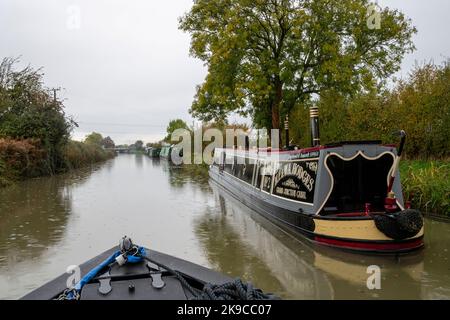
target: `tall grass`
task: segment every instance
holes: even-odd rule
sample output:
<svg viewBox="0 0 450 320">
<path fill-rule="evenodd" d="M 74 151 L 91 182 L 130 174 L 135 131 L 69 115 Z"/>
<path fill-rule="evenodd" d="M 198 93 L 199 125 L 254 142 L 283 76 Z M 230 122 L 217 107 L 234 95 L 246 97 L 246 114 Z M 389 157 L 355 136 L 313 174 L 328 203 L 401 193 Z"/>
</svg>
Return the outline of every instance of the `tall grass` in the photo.
<svg viewBox="0 0 450 320">
<path fill-rule="evenodd" d="M 110 151 L 106 151 L 99 146 L 94 144 L 85 143 L 76 141 L 70 141 L 67 145 L 64 152 L 64 157 L 66 165 L 68 169 L 74 169 L 79 168 L 99 162 L 101 162 L 114 157 L 114 152 Z"/>
<path fill-rule="evenodd" d="M 47 154 L 43 148 L 39 140 L 35 139 L 30 139 L 16 140 L 8 138 L 0 138 L 0 175 L 3 180 L 12 180 L 16 177 L 32 177 L 48 173 L 49 169 L 46 164 L 47 158 Z"/>
<path fill-rule="evenodd" d="M 420 209 L 425 213 L 438 214 L 450 217 L 450 163 L 447 161 L 404 161 L 401 166 L 401 174 L 405 197 L 411 200 L 414 207 Z"/>
<path fill-rule="evenodd" d="M 52 174 L 54 172 L 51 168 L 48 155 L 38 139 L 29 139 L 19 140 L 8 138 L 0 138 L 0 187 L 7 186 L 17 180 L 39 176 Z M 70 140 L 64 149 L 63 160 L 63 167 L 57 168 L 57 172 L 61 172 L 86 166 L 112 158 L 114 153 L 103 149 L 98 145 L 83 143 Z"/>
</svg>

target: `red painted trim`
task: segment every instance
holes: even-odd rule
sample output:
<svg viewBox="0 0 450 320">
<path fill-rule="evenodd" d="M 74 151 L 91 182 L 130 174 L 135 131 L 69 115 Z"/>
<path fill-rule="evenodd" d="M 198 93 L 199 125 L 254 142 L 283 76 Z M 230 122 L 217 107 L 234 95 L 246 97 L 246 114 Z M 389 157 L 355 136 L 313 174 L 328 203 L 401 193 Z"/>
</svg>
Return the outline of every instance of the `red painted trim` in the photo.
<svg viewBox="0 0 450 320">
<path fill-rule="evenodd" d="M 279 151 L 278 153 L 290 154 L 294 154 L 301 153 L 299 154 L 306 153 L 319 151 L 326 148 L 323 146 L 316 146 L 318 147 L 313 147 L 301 149 L 295 150 L 283 151 Z"/>
<path fill-rule="evenodd" d="M 252 153 L 265 152 L 269 153 L 288 154 L 300 154 L 319 151 L 325 149 L 329 149 L 339 147 L 343 145 L 338 145 L 322 146 L 321 144 L 321 146 L 305 148 L 296 150 L 285 150 L 266 148 L 258 148 L 258 151 L 250 149 L 250 150 L 227 148 L 223 148 L 223 149 L 228 150 L 241 151 L 243 152 L 248 151 Z M 386 144 L 381 146 L 390 147 L 396 147 L 395 143 L 394 145 L 392 145 Z"/>
<path fill-rule="evenodd" d="M 257 152 L 255 149 L 246 150 L 242 149 L 224 148 L 222 149 L 227 150 L 241 152 L 247 152 L 251 153 L 256 154 L 259 152 L 273 153 L 284 154 L 299 154 L 318 151 L 327 148 L 323 146 L 317 146 L 319 147 L 314 147 L 295 150 L 287 150 L 273 149 L 259 148 Z"/>
<path fill-rule="evenodd" d="M 398 243 L 394 242 L 390 243 L 381 243 L 359 242 L 354 242 L 341 240 L 331 239 L 316 236 L 315 241 L 329 245 L 354 249 L 369 250 L 383 251 L 387 251 L 404 250 L 417 248 L 423 246 L 423 239 L 419 238 L 411 241 L 412 242 Z"/>
</svg>

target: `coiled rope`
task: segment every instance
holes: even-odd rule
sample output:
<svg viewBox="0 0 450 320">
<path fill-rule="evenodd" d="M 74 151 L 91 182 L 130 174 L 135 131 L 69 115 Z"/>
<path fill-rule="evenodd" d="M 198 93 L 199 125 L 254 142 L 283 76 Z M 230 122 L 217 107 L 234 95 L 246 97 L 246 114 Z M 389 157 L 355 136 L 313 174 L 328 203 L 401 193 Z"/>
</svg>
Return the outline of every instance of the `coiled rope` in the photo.
<svg viewBox="0 0 450 320">
<path fill-rule="evenodd" d="M 169 267 L 146 256 L 140 256 L 144 259 L 166 270 L 177 278 L 180 282 L 193 296 L 192 300 L 274 300 L 279 298 L 275 296 L 276 295 L 263 293 L 260 289 L 256 288 L 250 283 L 245 283 L 239 278 L 233 281 L 218 285 L 206 283 L 201 291 L 192 287 L 181 273 Z"/>
<path fill-rule="evenodd" d="M 208 283 L 204 287 L 202 292 L 193 299 L 196 300 L 270 300 L 277 299 L 274 295 L 268 294 L 263 293 L 260 289 L 254 288 L 251 283 L 246 283 L 242 282 L 242 280 L 238 278 L 231 282 L 226 283 L 221 285 L 213 285 Z"/>
</svg>

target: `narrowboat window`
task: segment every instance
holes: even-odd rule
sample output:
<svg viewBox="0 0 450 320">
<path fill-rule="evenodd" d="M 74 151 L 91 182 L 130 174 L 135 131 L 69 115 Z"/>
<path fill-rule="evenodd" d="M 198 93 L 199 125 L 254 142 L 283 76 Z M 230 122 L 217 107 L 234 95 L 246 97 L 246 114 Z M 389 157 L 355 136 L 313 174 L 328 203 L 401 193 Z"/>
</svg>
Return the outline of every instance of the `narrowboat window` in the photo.
<svg viewBox="0 0 450 320">
<path fill-rule="evenodd" d="M 270 193 L 271 191 L 273 176 L 273 172 L 274 172 L 273 168 L 274 164 L 273 162 L 264 162 L 261 168 L 260 174 L 261 178 L 261 188 L 262 190 Z"/>
<path fill-rule="evenodd" d="M 255 160 L 248 158 L 246 158 L 246 168 L 244 174 L 245 178 L 244 178 L 247 183 L 252 184 L 253 180 L 253 176 L 255 168 L 256 168 L 256 164 Z"/>
<path fill-rule="evenodd" d="M 256 188 L 261 189 L 261 181 L 262 183 L 261 174 L 261 168 L 263 164 L 263 162 L 262 161 L 258 161 L 258 163 L 257 168 L 255 173 L 254 184 Z"/>
<path fill-rule="evenodd" d="M 221 156 L 223 151 L 217 150 L 217 148 L 214 152 L 213 165 L 214 166 L 218 167 L 221 163 Z"/>
<path fill-rule="evenodd" d="M 219 166 L 221 173 L 225 169 L 226 157 L 226 153 L 223 151 L 221 151 L 219 157 L 220 158 L 219 161 Z"/>
<path fill-rule="evenodd" d="M 233 163 L 234 159 L 233 155 L 226 154 L 225 160 L 226 160 L 225 164 L 225 168 L 224 171 L 230 174 L 233 174 Z"/>
<path fill-rule="evenodd" d="M 242 179 L 242 173 L 244 165 L 242 162 L 244 161 L 244 158 L 242 158 L 235 156 L 234 159 L 234 176 L 240 179 Z"/>
<path fill-rule="evenodd" d="M 216 149 L 214 152 L 213 162 L 212 165 L 214 166 L 218 166 L 218 153 Z"/>
<path fill-rule="evenodd" d="M 253 175 L 253 171 L 255 166 L 254 161 L 246 157 L 236 157 L 235 160 L 236 161 L 235 168 L 234 172 L 236 177 L 243 181 L 248 182 L 246 183 L 250 184 L 252 183 Z"/>
<path fill-rule="evenodd" d="M 259 162 L 255 160 L 253 161 L 254 165 L 252 179 L 251 183 L 253 187 L 255 185 L 256 177 L 257 174 L 259 169 Z"/>
</svg>

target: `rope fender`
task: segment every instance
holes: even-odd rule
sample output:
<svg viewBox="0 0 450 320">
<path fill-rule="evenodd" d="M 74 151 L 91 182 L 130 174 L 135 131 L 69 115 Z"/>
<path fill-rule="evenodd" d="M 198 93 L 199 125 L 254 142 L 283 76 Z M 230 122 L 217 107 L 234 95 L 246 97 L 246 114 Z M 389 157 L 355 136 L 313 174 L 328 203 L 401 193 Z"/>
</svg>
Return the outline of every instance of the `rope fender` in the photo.
<svg viewBox="0 0 450 320">
<path fill-rule="evenodd" d="M 377 229 L 387 236 L 395 240 L 402 240 L 407 239 L 413 237 L 419 233 L 423 227 L 424 223 L 422 214 L 418 210 L 408 209 L 403 211 L 391 214 L 382 214 L 372 215 Z"/>
</svg>

